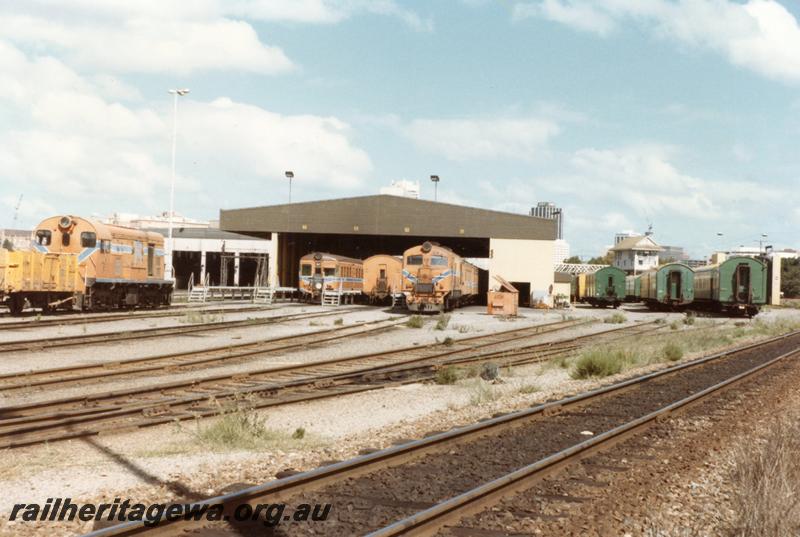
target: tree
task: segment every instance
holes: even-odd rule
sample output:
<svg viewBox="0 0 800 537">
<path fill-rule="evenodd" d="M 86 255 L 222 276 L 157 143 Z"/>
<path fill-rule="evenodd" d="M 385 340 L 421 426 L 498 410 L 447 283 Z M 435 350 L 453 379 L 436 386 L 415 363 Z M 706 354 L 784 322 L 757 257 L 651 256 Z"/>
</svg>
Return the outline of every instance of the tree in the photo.
<svg viewBox="0 0 800 537">
<path fill-rule="evenodd" d="M 563 260 L 563 263 L 572 264 L 580 264 L 582 263 L 581 258 L 576 255 L 574 255 L 570 257 Z"/>
<path fill-rule="evenodd" d="M 2 248 L 3 248 L 9 251 L 13 251 L 14 249 L 13 243 L 8 239 L 7 238 L 3 241 Z"/>
<path fill-rule="evenodd" d="M 781 269 L 781 290 L 786 298 L 793 298 L 800 297 L 800 259 L 783 259 Z"/>
<path fill-rule="evenodd" d="M 613 251 L 608 250 L 604 256 L 600 257 L 595 257 L 589 260 L 587 264 L 608 265 L 613 265 L 614 255 Z"/>
</svg>

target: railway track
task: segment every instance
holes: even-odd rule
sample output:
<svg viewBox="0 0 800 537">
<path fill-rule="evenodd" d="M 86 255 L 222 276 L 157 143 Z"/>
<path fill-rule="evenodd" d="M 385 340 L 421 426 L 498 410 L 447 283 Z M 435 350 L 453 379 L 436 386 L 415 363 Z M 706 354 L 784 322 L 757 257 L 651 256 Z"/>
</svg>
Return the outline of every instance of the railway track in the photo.
<svg viewBox="0 0 800 537">
<path fill-rule="evenodd" d="M 441 344 L 428 348 L 414 347 L 307 363 L 274 367 L 246 373 L 225 374 L 207 378 L 183 380 L 139 388 L 55 399 L 0 408 L 0 449 L 111 432 L 215 415 L 243 405 L 249 408 L 264 408 L 378 389 L 397 384 L 430 379 L 444 366 L 492 361 L 502 366 L 530 363 L 574 350 L 582 342 L 593 342 L 639 334 L 659 329 L 654 323 L 616 329 L 557 342 L 527 343 L 529 337 L 576 326 L 574 320 L 461 339 L 450 345 Z"/>
<path fill-rule="evenodd" d="M 574 396 L 408 442 L 342 462 L 333 462 L 311 471 L 301 473 L 199 502 L 206 505 L 224 505 L 228 514 L 241 504 L 286 502 L 290 505 L 331 503 L 333 509 L 328 521 L 300 524 L 287 521 L 275 529 L 273 535 L 368 535 L 383 537 L 413 535 L 483 535 L 479 525 L 471 526 L 468 518 L 516 492 L 527 489 L 546 476 L 598 450 L 604 450 L 685 407 L 745 381 L 762 372 L 781 374 L 781 367 L 789 367 L 800 352 L 800 331 L 702 358 Z M 243 535 L 250 531 L 264 531 L 263 520 L 209 522 L 211 521 L 164 520 L 154 529 L 135 521 L 91 532 L 90 537 L 119 537 L 151 533 L 155 535 L 181 535 L 188 531 L 218 535 Z M 540 509 L 525 516 L 543 516 Z M 488 530 L 491 535 L 503 534 Z"/>
<path fill-rule="evenodd" d="M 105 332 L 97 334 L 84 334 L 32 340 L 19 340 L 0 342 L 0 353 L 31 351 L 39 351 L 53 348 L 94 344 L 101 344 L 156 337 L 185 335 L 200 332 L 204 332 L 237 328 L 259 326 L 295 320 L 309 319 L 339 315 L 365 309 L 361 306 L 339 308 L 334 311 L 310 312 L 227 321 L 221 321 L 184 325 Z"/>
<path fill-rule="evenodd" d="M 125 321 L 133 319 L 147 319 L 179 316 L 193 313 L 208 314 L 219 314 L 266 311 L 288 306 L 297 307 L 303 304 L 297 303 L 295 304 L 265 305 L 261 306 L 255 305 L 227 308 L 220 308 L 172 307 L 168 309 L 151 311 L 131 310 L 124 312 L 102 314 L 76 313 L 52 314 L 46 317 L 41 317 L 35 314 L 25 315 L 29 320 L 0 321 L 0 329 L 23 329 L 50 326 L 57 326 L 78 325 L 90 323 L 103 323 L 117 321 Z M 6 316 L 0 316 L 1 320 Z"/>
</svg>

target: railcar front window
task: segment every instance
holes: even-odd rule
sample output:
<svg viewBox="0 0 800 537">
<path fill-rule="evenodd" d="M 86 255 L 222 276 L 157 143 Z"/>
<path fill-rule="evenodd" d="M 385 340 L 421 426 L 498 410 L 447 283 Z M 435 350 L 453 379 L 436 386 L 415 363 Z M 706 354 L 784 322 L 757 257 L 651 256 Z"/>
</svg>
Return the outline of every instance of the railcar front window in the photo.
<svg viewBox="0 0 800 537">
<path fill-rule="evenodd" d="M 324 270 L 324 276 L 329 277 L 333 277 L 335 274 L 335 268 L 331 267 L 325 267 Z"/>
<path fill-rule="evenodd" d="M 96 247 L 97 240 L 95 232 L 81 232 L 81 247 L 87 248 Z"/>
<path fill-rule="evenodd" d="M 50 245 L 52 236 L 51 231 L 47 230 L 38 230 L 36 233 L 36 239 L 39 244 L 45 246 Z"/>
<path fill-rule="evenodd" d="M 69 246 L 70 242 L 70 233 L 66 232 L 62 232 L 62 246 Z"/>
<path fill-rule="evenodd" d="M 406 264 L 409 265 L 422 265 L 423 260 L 423 256 L 421 255 L 412 255 L 407 257 Z"/>
<path fill-rule="evenodd" d="M 447 266 L 448 264 L 448 260 L 446 257 L 440 256 L 431 256 L 430 260 L 430 264 L 433 266 Z"/>
<path fill-rule="evenodd" d="M 312 266 L 307 264 L 302 264 L 301 267 L 301 275 L 306 276 L 310 276 L 312 273 Z"/>
</svg>

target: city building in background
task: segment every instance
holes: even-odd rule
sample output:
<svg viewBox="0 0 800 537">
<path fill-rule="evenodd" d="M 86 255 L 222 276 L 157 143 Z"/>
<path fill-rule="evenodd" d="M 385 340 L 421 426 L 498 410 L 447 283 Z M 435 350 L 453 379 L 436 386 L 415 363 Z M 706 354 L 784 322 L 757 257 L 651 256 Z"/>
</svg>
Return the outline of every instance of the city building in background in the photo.
<svg viewBox="0 0 800 537">
<path fill-rule="evenodd" d="M 563 210 L 555 205 L 554 203 L 548 202 L 538 202 L 536 207 L 532 207 L 530 214 L 532 216 L 542 218 L 555 219 L 557 223 L 557 239 L 563 239 Z"/>
<path fill-rule="evenodd" d="M 420 181 L 414 182 L 407 180 L 399 180 L 397 181 L 392 181 L 390 186 L 380 188 L 380 194 L 398 196 L 416 199 L 420 199 Z"/>
</svg>

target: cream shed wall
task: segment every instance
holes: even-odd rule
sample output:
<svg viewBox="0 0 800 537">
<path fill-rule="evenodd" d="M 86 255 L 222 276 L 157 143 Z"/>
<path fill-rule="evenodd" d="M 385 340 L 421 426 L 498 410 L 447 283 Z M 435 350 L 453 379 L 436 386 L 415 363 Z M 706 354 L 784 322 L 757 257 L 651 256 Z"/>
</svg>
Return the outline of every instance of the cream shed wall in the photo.
<svg viewBox="0 0 800 537">
<path fill-rule="evenodd" d="M 533 299 L 542 301 L 551 306 L 553 305 L 552 294 L 551 290 L 554 283 L 553 260 L 555 241 L 544 240 L 498 239 L 490 238 L 489 284 L 494 281 L 494 276 L 498 275 L 511 282 L 529 282 Z"/>
</svg>

